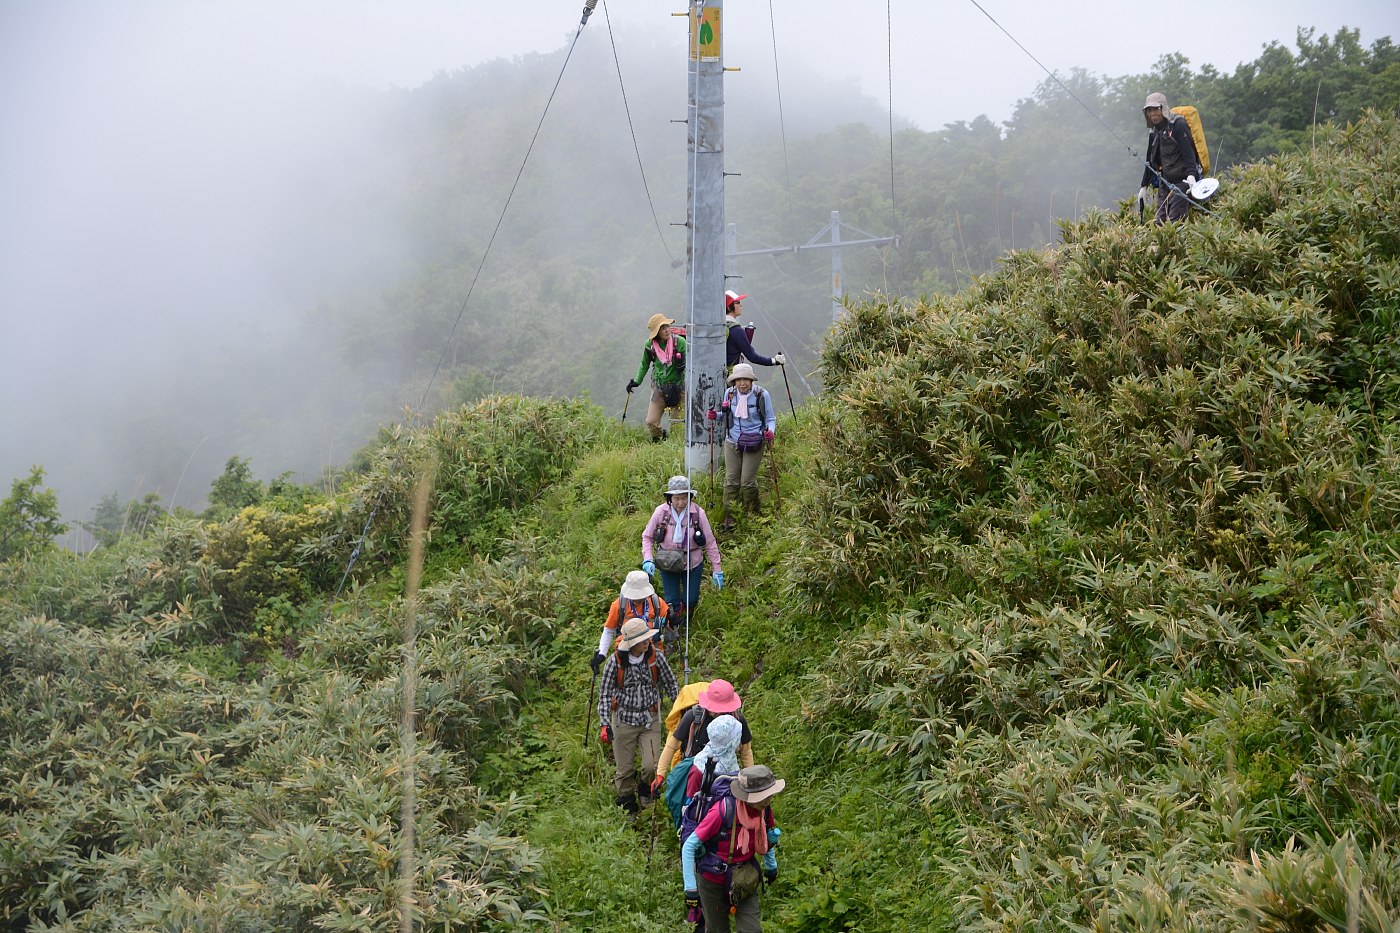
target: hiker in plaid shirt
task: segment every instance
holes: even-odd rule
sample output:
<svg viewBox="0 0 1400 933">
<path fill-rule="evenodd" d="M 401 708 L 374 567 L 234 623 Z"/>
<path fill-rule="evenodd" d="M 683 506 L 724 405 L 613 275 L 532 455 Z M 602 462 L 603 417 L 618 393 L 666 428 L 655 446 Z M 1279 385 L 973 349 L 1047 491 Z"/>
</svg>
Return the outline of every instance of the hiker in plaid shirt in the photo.
<svg viewBox="0 0 1400 933">
<path fill-rule="evenodd" d="M 624 809 L 630 820 L 642 806 L 652 803 L 648 784 L 642 783 L 639 801 L 636 756 L 640 748 L 643 775 L 655 773 L 660 749 L 663 718 L 661 714 L 662 693 L 672 702 L 679 692 L 679 686 L 663 654 L 657 651 L 652 641 L 657 632 L 639 617 L 628 620 L 621 628 L 615 650 L 609 657 L 601 675 L 602 686 L 598 701 L 599 720 L 604 723 L 599 738 L 605 744 L 612 744 L 615 767 L 616 804 Z"/>
</svg>

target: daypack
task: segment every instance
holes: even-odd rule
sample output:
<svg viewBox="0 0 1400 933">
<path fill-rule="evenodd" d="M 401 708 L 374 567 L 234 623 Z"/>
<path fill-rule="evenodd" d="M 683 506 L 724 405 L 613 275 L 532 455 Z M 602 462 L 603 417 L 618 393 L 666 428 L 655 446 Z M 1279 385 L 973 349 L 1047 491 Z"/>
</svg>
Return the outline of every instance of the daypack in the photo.
<svg viewBox="0 0 1400 933">
<path fill-rule="evenodd" d="M 737 320 L 727 325 L 729 328 L 738 327 L 742 327 L 744 333 L 746 337 L 751 343 L 756 331 L 756 326 L 752 321 L 746 325 L 741 325 Z"/>
<path fill-rule="evenodd" d="M 1172 112 L 1183 117 L 1188 125 L 1204 177 L 1210 173 L 1210 160 L 1207 142 L 1199 112 L 1193 105 L 1183 105 L 1171 108 Z"/>
<path fill-rule="evenodd" d="M 641 613 L 633 612 L 633 606 L 636 601 L 625 599 L 620 596 L 616 599 L 619 609 L 618 629 L 632 618 L 638 618 L 647 623 L 649 628 L 656 629 L 661 627 L 660 621 L 662 618 L 659 599 L 654 595 L 644 599 Z M 653 623 L 653 617 L 658 621 Z"/>
<path fill-rule="evenodd" d="M 655 545 L 652 549 L 652 557 L 658 551 L 678 551 L 682 553 L 686 553 L 686 548 L 671 548 L 671 509 L 666 509 L 657 524 L 657 537 L 655 537 Z M 690 530 L 694 535 L 694 548 L 704 548 L 704 531 L 700 531 L 700 512 L 695 503 L 690 503 L 686 510 L 686 516 L 690 518 Z M 666 549 L 661 546 L 661 541 L 666 541 Z"/>
<path fill-rule="evenodd" d="M 662 614 L 660 598 L 654 595 L 642 600 L 641 612 L 635 611 L 635 601 L 619 597 L 615 601 L 618 607 L 618 632 L 629 619 L 641 619 L 651 629 L 657 632 L 654 643 L 659 651 L 665 651 L 668 643 L 675 637 L 675 630 L 670 624 L 669 617 Z"/>
<path fill-rule="evenodd" d="M 650 667 L 653 686 L 659 685 L 659 675 L 656 646 L 650 646 L 647 651 L 645 663 Z M 623 687 L 625 678 L 627 662 L 621 657 L 623 653 L 622 648 L 617 648 L 618 662 L 615 666 L 616 672 L 616 684 L 619 690 Z M 619 698 L 615 695 L 612 699 L 611 707 L 614 712 L 619 708 Z M 660 707 L 659 690 L 658 693 L 658 700 L 654 708 L 655 712 L 659 713 Z"/>
<path fill-rule="evenodd" d="M 737 396 L 737 391 L 736 387 L 731 386 L 726 389 L 722 404 L 724 415 L 724 433 L 726 438 L 733 423 L 733 414 L 732 407 Z M 755 385 L 752 391 L 756 396 L 756 404 L 759 423 L 767 425 L 767 406 L 768 392 L 760 386 Z M 764 439 L 760 433 L 756 438 L 741 434 L 738 440 L 738 448 L 748 453 L 758 449 L 762 446 Z"/>
<path fill-rule="evenodd" d="M 707 763 L 706 770 L 696 794 L 687 801 L 683 809 L 678 836 L 682 845 L 714 805 L 723 807 L 719 832 L 703 846 L 702 853 L 697 865 L 699 870 L 718 875 L 726 875 L 731 865 L 718 857 L 718 845 L 723 840 L 728 840 L 733 832 L 738 804 L 731 791 L 731 781 L 738 779 L 738 774 L 715 774 L 713 759 Z M 687 777 L 690 769 L 686 768 Z"/>
</svg>

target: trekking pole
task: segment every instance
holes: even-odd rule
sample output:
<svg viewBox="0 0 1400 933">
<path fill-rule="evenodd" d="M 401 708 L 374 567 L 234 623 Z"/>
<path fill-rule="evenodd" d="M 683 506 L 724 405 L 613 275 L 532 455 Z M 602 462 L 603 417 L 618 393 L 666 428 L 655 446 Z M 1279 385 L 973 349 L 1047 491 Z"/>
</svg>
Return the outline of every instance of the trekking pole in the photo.
<svg viewBox="0 0 1400 933">
<path fill-rule="evenodd" d="M 598 674 L 595 670 L 592 677 L 586 718 L 586 723 L 583 742 L 586 749 L 588 742 L 591 729 L 591 713 Z"/>
<path fill-rule="evenodd" d="M 650 872 L 656 839 L 656 823 L 657 803 L 654 799 L 651 805 L 652 809 L 652 814 L 650 822 L 650 839 L 647 860 L 647 871 Z"/>
<path fill-rule="evenodd" d="M 790 408 L 795 419 L 795 403 L 794 405 L 789 381 L 786 373 L 785 364 L 780 364 L 781 369 L 790 404 Z"/>
<path fill-rule="evenodd" d="M 625 424 L 626 415 L 630 401 L 630 391 L 625 395 L 624 407 L 621 418 L 621 422 Z"/>
<path fill-rule="evenodd" d="M 713 504 L 715 493 L 714 489 L 715 477 L 714 452 L 714 419 L 708 420 L 709 436 L 709 494 L 711 503 Z"/>
<path fill-rule="evenodd" d="M 779 469 L 776 460 L 774 442 L 769 440 L 770 468 L 774 489 L 774 510 L 775 514 L 781 511 L 781 500 L 779 486 Z"/>
</svg>

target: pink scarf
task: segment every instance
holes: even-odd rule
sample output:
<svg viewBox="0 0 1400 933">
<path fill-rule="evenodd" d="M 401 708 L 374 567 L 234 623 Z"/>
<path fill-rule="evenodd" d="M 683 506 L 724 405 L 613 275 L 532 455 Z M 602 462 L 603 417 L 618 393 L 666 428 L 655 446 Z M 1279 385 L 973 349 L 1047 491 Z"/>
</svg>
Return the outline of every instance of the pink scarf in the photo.
<svg viewBox="0 0 1400 933">
<path fill-rule="evenodd" d="M 749 416 L 749 395 L 752 393 L 740 393 L 736 391 L 735 395 L 736 399 L 735 414 L 738 419 L 747 419 Z"/>
<path fill-rule="evenodd" d="M 768 843 L 764 817 L 766 806 L 753 807 L 746 802 L 736 800 L 734 842 L 730 852 L 732 861 L 742 861 L 751 856 L 761 856 L 768 851 Z"/>
<path fill-rule="evenodd" d="M 675 335 L 670 335 L 664 348 L 655 340 L 652 341 L 653 351 L 659 364 L 670 365 L 675 351 Z"/>
</svg>

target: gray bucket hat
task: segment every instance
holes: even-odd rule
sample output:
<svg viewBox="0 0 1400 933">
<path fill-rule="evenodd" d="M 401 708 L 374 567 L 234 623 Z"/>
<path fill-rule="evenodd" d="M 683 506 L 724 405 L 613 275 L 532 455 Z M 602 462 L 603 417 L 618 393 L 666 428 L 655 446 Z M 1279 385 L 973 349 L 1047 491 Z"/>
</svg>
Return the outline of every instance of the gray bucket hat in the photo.
<svg viewBox="0 0 1400 933">
<path fill-rule="evenodd" d="M 737 778 L 731 784 L 731 792 L 734 797 L 753 805 L 758 804 L 783 790 L 785 786 L 785 780 L 775 778 L 770 768 L 765 765 L 755 765 L 741 770 Z"/>
<path fill-rule="evenodd" d="M 682 475 L 677 475 L 670 478 L 666 487 L 663 491 L 664 495 L 684 494 L 695 495 L 695 490 L 691 489 L 688 479 Z"/>
</svg>

